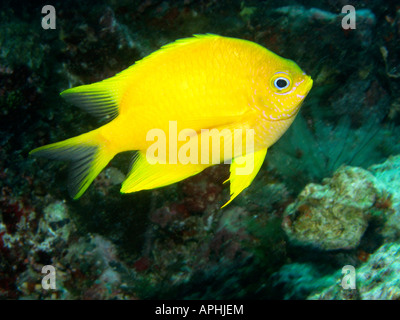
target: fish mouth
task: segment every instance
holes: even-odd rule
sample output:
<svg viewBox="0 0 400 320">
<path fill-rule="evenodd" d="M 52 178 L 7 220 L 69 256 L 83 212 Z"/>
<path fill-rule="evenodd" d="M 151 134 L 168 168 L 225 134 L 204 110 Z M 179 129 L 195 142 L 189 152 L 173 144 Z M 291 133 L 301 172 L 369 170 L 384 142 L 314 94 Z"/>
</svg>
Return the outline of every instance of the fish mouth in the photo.
<svg viewBox="0 0 400 320">
<path fill-rule="evenodd" d="M 301 107 L 304 102 L 304 101 L 307 96 L 313 85 L 313 81 L 311 77 L 309 76 L 308 76 L 307 81 L 305 85 L 303 97 L 304 95 L 304 97 L 301 101 L 297 106 L 295 109 L 290 115 L 288 119 L 289 119 L 296 116 L 298 113 Z"/>
<path fill-rule="evenodd" d="M 305 89 L 305 93 L 304 95 L 306 96 L 308 94 L 311 89 L 313 85 L 313 81 L 311 77 L 309 76 L 308 75 L 308 79 Z"/>
<path fill-rule="evenodd" d="M 303 91 L 304 90 L 302 95 L 303 97 L 299 104 L 297 106 L 289 116 L 288 118 L 290 118 L 297 115 L 304 101 L 307 96 L 313 85 L 313 81 L 311 77 L 312 76 L 307 76 L 306 81 L 305 79 L 306 83 L 305 82 Z"/>
</svg>

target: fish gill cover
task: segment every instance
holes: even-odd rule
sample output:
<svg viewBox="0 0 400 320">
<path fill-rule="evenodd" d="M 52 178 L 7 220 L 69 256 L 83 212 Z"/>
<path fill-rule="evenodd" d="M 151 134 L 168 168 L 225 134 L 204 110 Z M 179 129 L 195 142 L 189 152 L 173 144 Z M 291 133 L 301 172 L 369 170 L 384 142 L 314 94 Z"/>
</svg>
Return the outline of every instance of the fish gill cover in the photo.
<svg viewBox="0 0 400 320">
<path fill-rule="evenodd" d="M 51 1 L 56 14 L 41 9 L 49 3 L 3 0 L 0 9 L 0 299 L 399 299 L 398 245 L 400 230 L 400 157 L 400 59 L 400 10 L 394 3 L 377 1 L 352 1 L 356 19 L 352 22 L 351 7 L 342 13 L 344 3 L 337 1 L 109 1 Z M 92 117 L 61 98 L 59 92 L 111 78 L 163 46 L 195 34 L 211 34 L 250 41 L 294 62 L 313 79 L 313 86 L 299 109 L 294 109 L 295 121 L 270 148 L 254 180 L 233 192 L 237 197 L 225 207 L 220 207 L 230 200 L 229 164 L 213 165 L 186 179 L 158 188 L 125 194 L 120 193 L 121 184 L 127 177 L 135 148 L 122 149 L 93 180 L 92 186 L 76 201 L 68 195 L 68 163 L 28 156 L 32 149 L 82 134 L 112 123 L 110 117 Z M 158 113 L 144 105 L 135 110 L 140 125 L 156 122 L 168 114 L 178 116 L 174 108 L 162 111 L 163 100 L 174 106 L 174 100 L 166 100 L 143 88 L 151 82 L 152 74 L 144 72 L 150 80 L 137 83 L 148 100 L 157 103 Z M 197 104 L 188 106 L 187 127 L 196 123 L 203 129 L 217 127 L 221 118 L 199 121 L 193 112 L 206 116 L 219 110 Z M 205 63 L 195 74 L 203 77 L 198 90 L 210 84 L 209 69 L 222 79 L 229 73 L 214 69 L 210 60 L 197 60 L 194 54 L 193 63 Z M 56 272 L 56 289 L 46 289 L 41 282 L 43 266 L 52 266 Z M 355 269 L 357 287 L 337 286 L 343 279 L 342 268 L 350 265 Z M 245 80 L 237 76 L 233 85 L 225 87 L 227 93 L 239 92 L 237 101 L 251 101 L 238 89 Z M 285 75 L 280 73 L 264 85 L 275 85 L 286 91 Z M 235 106 L 227 95 L 219 100 L 219 106 Z M 153 86 L 160 88 L 178 74 L 172 74 Z M 97 93 L 96 100 L 104 99 L 106 106 L 114 107 L 114 102 Z M 175 96 L 177 106 L 194 93 L 186 90 L 187 97 Z M 240 52 L 232 46 L 219 51 L 226 54 Z M 85 98 L 86 110 L 99 114 Z M 161 62 L 153 71 L 162 71 L 169 64 Z M 83 153 L 95 157 L 92 148 L 87 148 Z M 225 114 L 218 114 L 228 122 L 233 118 Z M 77 170 L 88 169 L 85 160 Z M 185 66 L 185 72 L 189 72 L 197 66 Z M 298 85 L 290 78 L 288 86 Z M 262 105 L 272 106 L 270 99 Z"/>
</svg>

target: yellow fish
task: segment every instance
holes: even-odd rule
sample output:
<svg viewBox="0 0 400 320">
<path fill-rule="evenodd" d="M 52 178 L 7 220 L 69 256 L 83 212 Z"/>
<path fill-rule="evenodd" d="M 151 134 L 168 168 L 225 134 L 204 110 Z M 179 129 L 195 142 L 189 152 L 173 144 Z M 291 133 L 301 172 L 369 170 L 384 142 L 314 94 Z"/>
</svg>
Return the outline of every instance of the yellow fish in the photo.
<svg viewBox="0 0 400 320">
<path fill-rule="evenodd" d="M 251 184 L 262 164 L 269 147 L 279 139 L 295 119 L 301 104 L 310 90 L 313 82 L 293 61 L 285 59 L 250 41 L 207 34 L 178 40 L 161 48 L 113 77 L 102 81 L 65 90 L 61 94 L 66 100 L 97 116 L 105 116 L 112 120 L 96 130 L 56 143 L 34 149 L 31 154 L 53 158 L 73 161 L 69 183 L 70 194 L 76 199 L 82 195 L 95 178 L 116 154 L 130 150 L 138 151 L 130 171 L 122 185 L 121 192 L 126 193 L 165 186 L 195 175 L 210 166 L 220 162 L 230 163 L 230 199 L 225 205 Z M 247 166 L 252 170 L 242 171 Z"/>
</svg>

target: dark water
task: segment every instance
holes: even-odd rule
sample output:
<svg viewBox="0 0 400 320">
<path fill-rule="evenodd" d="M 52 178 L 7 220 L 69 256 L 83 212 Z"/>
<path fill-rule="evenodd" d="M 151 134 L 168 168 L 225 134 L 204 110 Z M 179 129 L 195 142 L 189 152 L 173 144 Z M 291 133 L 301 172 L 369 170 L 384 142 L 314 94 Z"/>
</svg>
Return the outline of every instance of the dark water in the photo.
<svg viewBox="0 0 400 320">
<path fill-rule="evenodd" d="M 400 290 L 392 284 L 400 282 L 398 269 L 400 224 L 399 188 L 400 158 L 392 157 L 400 153 L 400 8 L 394 1 L 220 1 L 110 1 L 53 1 L 49 3 L 26 1 L 2 1 L 0 10 L 0 298 L 6 299 L 342 299 L 400 299 Z M 67 88 L 99 81 L 112 76 L 168 43 L 180 38 L 203 33 L 211 33 L 253 41 L 286 58 L 292 59 L 314 79 L 314 85 L 293 125 L 269 151 L 261 169 L 251 186 L 224 209 L 219 209 L 229 198 L 229 184 L 223 184 L 230 174 L 228 165 L 214 166 L 193 177 L 167 187 L 122 195 L 119 190 L 132 158 L 130 151 L 116 156 L 80 199 L 72 200 L 68 194 L 68 162 L 31 157 L 27 154 L 34 148 L 78 135 L 103 125 L 106 120 L 93 117 L 63 100 L 58 94 Z M 44 265 L 54 266 L 57 288 L 48 290 L 41 285 Z M 55 10 L 54 20 L 46 20 L 41 8 L 50 3 Z M 352 5 L 356 12 L 341 11 L 345 5 Z M 348 270 L 346 284 L 338 285 Z"/>
</svg>

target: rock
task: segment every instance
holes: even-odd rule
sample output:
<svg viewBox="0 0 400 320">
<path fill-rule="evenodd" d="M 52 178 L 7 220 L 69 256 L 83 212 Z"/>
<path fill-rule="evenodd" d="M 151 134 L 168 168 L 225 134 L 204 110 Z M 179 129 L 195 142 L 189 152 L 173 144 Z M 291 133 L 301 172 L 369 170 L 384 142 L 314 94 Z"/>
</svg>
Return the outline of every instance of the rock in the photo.
<svg viewBox="0 0 400 320">
<path fill-rule="evenodd" d="M 325 250 L 348 249 L 357 247 L 367 227 L 369 216 L 376 200 L 381 194 L 376 178 L 366 170 L 354 167 L 340 167 L 331 179 L 324 179 L 324 184 L 322 185 L 312 183 L 307 185 L 299 195 L 296 201 L 285 209 L 283 227 L 291 242 L 299 245 L 316 247 Z"/>
<path fill-rule="evenodd" d="M 381 232 L 385 241 L 397 241 L 400 237 L 400 155 L 389 157 L 384 163 L 371 166 L 369 169 L 378 180 L 381 185 L 381 187 L 384 191 L 382 196 L 375 205 L 387 211 L 385 224 Z"/>
<path fill-rule="evenodd" d="M 356 289 L 345 289 L 340 285 L 342 280 L 340 279 L 333 285 L 323 290 L 308 297 L 308 299 L 314 300 L 329 299 L 340 299 L 351 300 L 355 299 L 368 300 L 400 300 L 400 244 L 396 243 L 389 243 L 384 245 L 371 256 L 368 261 L 359 268 L 355 270 L 356 284 Z"/>
</svg>

